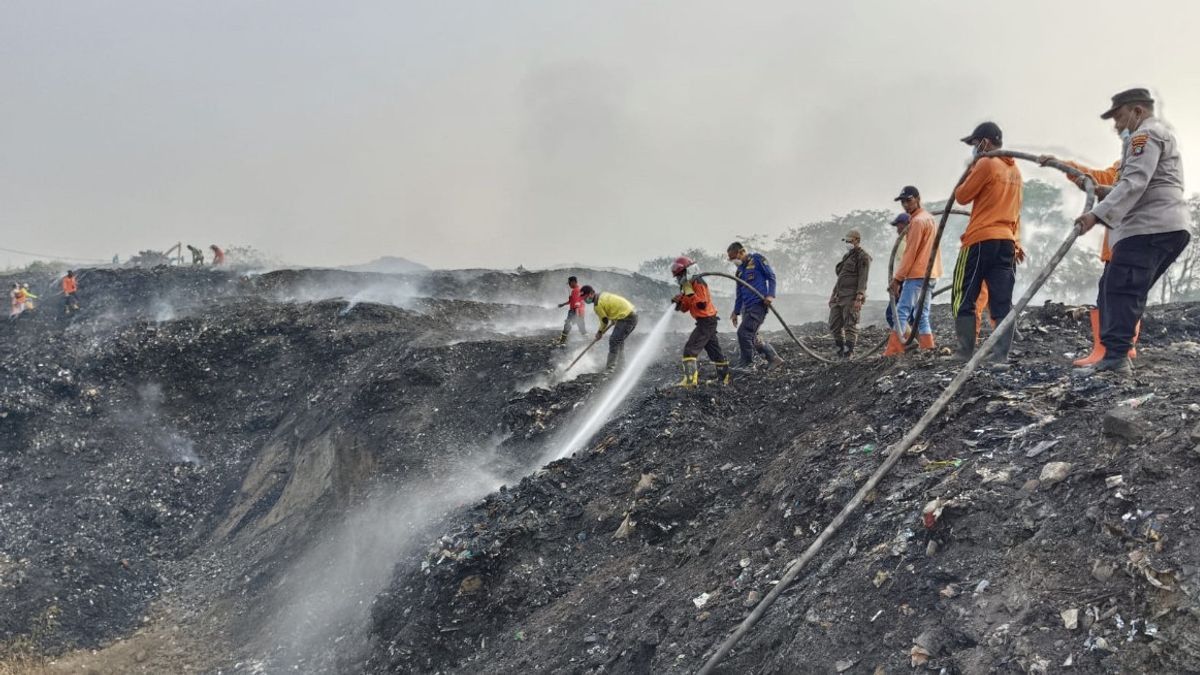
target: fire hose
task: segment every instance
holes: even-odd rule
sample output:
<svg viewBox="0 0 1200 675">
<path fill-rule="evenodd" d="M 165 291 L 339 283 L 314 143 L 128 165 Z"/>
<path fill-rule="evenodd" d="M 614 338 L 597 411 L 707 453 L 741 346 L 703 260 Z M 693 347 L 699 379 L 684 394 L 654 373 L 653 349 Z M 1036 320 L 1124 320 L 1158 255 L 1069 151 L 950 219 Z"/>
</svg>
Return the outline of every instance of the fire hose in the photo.
<svg viewBox="0 0 1200 675">
<path fill-rule="evenodd" d="M 755 294 L 764 301 L 764 305 L 773 313 L 791 339 L 809 356 L 821 362 L 832 363 L 837 362 L 821 355 L 807 345 L 795 334 L 772 304 L 766 304 L 766 297 L 750 284 L 731 274 L 716 272 L 702 272 L 693 278 L 701 278 L 713 276 L 729 279 Z M 903 239 L 903 234 L 898 236 L 892 248 L 889 263 L 889 280 L 894 272 L 895 259 L 900 243 Z M 882 340 L 855 360 L 862 360 L 872 355 L 881 349 L 887 342 L 886 335 Z M 895 300 L 889 293 L 889 302 L 893 316 L 897 316 Z M 952 212 L 959 215 L 969 215 L 967 211 L 946 209 L 946 213 Z M 943 216 L 943 225 L 946 220 Z"/>
<path fill-rule="evenodd" d="M 781 579 L 754 608 L 727 639 L 720 644 L 698 672 L 702 675 L 710 674 L 761 618 L 784 590 L 792 584 L 806 564 L 810 562 L 910 448 L 973 374 L 975 369 L 990 353 L 1002 335 L 1014 328 L 1020 314 L 1048 279 L 1081 234 L 1079 227 L 1075 224 L 1066 238 L 1014 306 L 907 434 L 887 451 L 887 458 L 819 535 L 798 558 L 789 563 Z M 1087 196 L 1083 213 L 1089 212 L 1095 201 L 1095 183 L 1089 176 L 1059 161 L 1045 163 L 1069 175 L 1083 180 Z M 1005 156 L 1037 162 L 1037 157 L 1031 154 L 1011 151 L 995 151 L 980 155 L 994 157 Z M 923 305 L 937 245 L 936 240 L 921 296 L 916 306 L 918 313 Z M 938 231 L 939 240 L 949 215 L 947 208 Z M 920 317 L 915 312 L 914 325 Z"/>
</svg>

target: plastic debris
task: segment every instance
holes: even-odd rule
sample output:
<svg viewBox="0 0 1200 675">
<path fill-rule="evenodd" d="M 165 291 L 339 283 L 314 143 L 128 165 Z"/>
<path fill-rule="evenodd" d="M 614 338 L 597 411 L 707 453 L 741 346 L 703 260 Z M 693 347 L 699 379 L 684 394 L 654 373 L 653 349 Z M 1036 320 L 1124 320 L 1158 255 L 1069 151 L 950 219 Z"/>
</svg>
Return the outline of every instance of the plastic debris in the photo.
<svg viewBox="0 0 1200 675">
<path fill-rule="evenodd" d="M 1039 479 L 1042 485 L 1049 487 L 1065 479 L 1070 474 L 1073 464 L 1065 462 L 1049 462 L 1043 466 Z"/>
<path fill-rule="evenodd" d="M 697 609 L 703 608 L 711 597 L 711 593 L 704 592 L 692 599 L 692 603 L 694 604 Z"/>
<path fill-rule="evenodd" d="M 1067 630 L 1077 630 L 1079 623 L 1079 611 L 1076 607 L 1071 609 L 1061 610 L 1060 615 L 1064 625 Z"/>
</svg>

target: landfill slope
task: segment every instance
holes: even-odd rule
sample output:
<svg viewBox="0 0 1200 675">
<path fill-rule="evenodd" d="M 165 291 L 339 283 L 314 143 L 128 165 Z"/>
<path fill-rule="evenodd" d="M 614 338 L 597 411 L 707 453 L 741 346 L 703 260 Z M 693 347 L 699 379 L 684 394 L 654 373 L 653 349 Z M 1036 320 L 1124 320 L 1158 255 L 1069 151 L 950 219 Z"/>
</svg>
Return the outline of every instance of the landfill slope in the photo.
<svg viewBox="0 0 1200 675">
<path fill-rule="evenodd" d="M 561 370 L 587 339 L 573 335 L 569 350 L 552 346 L 562 325 L 565 272 L 457 272 L 387 275 L 321 270 L 258 272 L 166 268 L 81 271 L 81 313 L 61 318 L 51 278 L 28 279 L 43 298 L 37 313 L 5 324 L 0 359 L 0 607 L 0 672 L 318 672 L 693 672 L 834 515 L 956 372 L 956 363 L 927 355 L 827 365 L 812 362 L 779 332 L 768 334 L 788 363 L 776 371 L 738 373 L 729 387 L 674 388 L 686 319 L 680 318 L 628 399 L 576 455 L 548 463 L 607 391 L 601 346 L 567 376 Z M 1143 327 L 1134 383 L 1073 378 L 1067 355 L 1087 346 L 1086 322 L 1056 304 L 1024 316 L 1011 370 L 979 372 L 930 431 L 721 667 L 728 673 L 903 672 L 914 664 L 950 672 L 1047 672 L 1068 662 L 1079 672 L 1189 672 L 1200 670 L 1196 583 L 1200 332 L 1197 305 L 1152 307 Z M 636 351 L 673 288 L 643 277 L 579 270 L 580 278 L 634 297 L 646 319 L 629 344 Z M 833 351 L 819 323 L 797 328 L 818 350 Z M 921 509 L 940 498 L 942 511 L 925 526 Z M 725 347 L 734 345 L 723 317 Z"/>
<path fill-rule="evenodd" d="M 1144 323 L 1135 383 L 1072 377 L 1068 354 L 1087 344 L 1082 323 L 1062 306 L 1046 305 L 1024 318 L 1011 370 L 978 374 L 885 481 L 720 668 L 727 673 L 858 672 L 1050 672 L 1069 665 L 1079 672 L 1195 672 L 1200 666 L 1196 597 L 1200 548 L 1195 509 L 1200 500 L 1199 313 L 1195 304 L 1152 308 Z M 693 672 L 831 519 L 954 375 L 955 363 L 926 356 L 816 367 L 788 349 L 789 364 L 777 372 L 747 376 L 731 387 L 649 393 L 603 430 L 585 451 L 490 497 L 448 525 L 426 550 L 400 561 L 390 589 L 375 605 L 373 672 L 488 672 L 640 673 Z M 927 525 L 922 510 L 936 499 L 942 509 Z M 529 404 L 541 408 L 555 396 L 544 392 Z"/>
<path fill-rule="evenodd" d="M 503 435 L 508 401 L 522 384 L 546 378 L 549 365 L 566 355 L 551 344 L 564 312 L 543 305 L 542 274 L 525 274 L 530 287 L 504 305 L 436 296 L 405 295 L 405 303 L 355 302 L 338 292 L 355 289 L 352 273 L 342 273 L 346 288 L 331 287 L 322 271 L 281 271 L 255 276 L 214 269 L 84 269 L 80 274 L 80 313 L 64 318 L 51 278 L 26 279 L 40 290 L 39 308 L 2 327 L 0 386 L 0 600 L 0 667 L 58 659 L 67 673 L 97 665 L 75 650 L 129 651 L 100 669 L 146 672 L 227 669 L 240 662 L 276 663 L 280 639 L 260 628 L 288 611 L 285 582 L 306 553 L 373 493 L 398 493 L 462 464 L 489 462 L 498 473 L 508 470 L 508 460 L 486 452 Z M 356 288 L 404 289 L 392 275 L 363 275 Z M 525 324 L 515 328 L 503 320 L 519 315 Z M 583 394 L 591 388 L 583 381 L 573 385 Z"/>
</svg>

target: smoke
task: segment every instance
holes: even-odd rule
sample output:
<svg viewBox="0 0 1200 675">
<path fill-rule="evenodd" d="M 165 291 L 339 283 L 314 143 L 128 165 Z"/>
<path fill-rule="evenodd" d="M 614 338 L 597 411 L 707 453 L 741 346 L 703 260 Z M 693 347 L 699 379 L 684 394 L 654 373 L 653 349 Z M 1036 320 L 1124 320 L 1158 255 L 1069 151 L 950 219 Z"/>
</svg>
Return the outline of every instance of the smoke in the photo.
<svg viewBox="0 0 1200 675">
<path fill-rule="evenodd" d="M 369 633 L 370 607 L 375 597 L 387 586 L 397 561 L 425 545 L 429 529 L 449 512 L 484 497 L 506 483 L 499 473 L 488 468 L 505 437 L 496 437 L 447 474 L 415 485 L 391 486 L 379 490 L 332 528 L 328 528 L 323 539 L 307 552 L 287 574 L 277 594 L 277 605 L 265 633 L 288 666 L 304 671 L 318 670 L 322 659 L 366 645 L 341 645 L 346 640 L 364 640 Z"/>
<path fill-rule="evenodd" d="M 633 390 L 662 346 L 666 332 L 674 313 L 668 310 L 661 315 L 633 356 L 614 379 L 593 399 L 586 403 L 587 416 L 567 432 L 565 442 L 552 444 L 542 460 L 542 464 L 566 457 L 580 450 L 610 418 Z"/>
<path fill-rule="evenodd" d="M 168 421 L 162 413 L 162 407 L 165 397 L 162 386 L 156 383 L 150 383 L 140 386 L 136 391 L 136 401 L 119 419 L 131 434 L 140 439 L 173 462 L 184 462 L 199 465 L 203 463 L 195 450 L 195 443 Z"/>
</svg>

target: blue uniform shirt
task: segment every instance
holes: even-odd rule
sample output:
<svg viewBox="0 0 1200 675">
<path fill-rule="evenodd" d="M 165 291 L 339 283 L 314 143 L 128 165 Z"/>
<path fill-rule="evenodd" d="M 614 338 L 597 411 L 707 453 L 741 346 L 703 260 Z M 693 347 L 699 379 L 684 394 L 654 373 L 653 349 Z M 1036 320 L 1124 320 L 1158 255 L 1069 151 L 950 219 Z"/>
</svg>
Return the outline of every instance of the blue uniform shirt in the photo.
<svg viewBox="0 0 1200 675">
<path fill-rule="evenodd" d="M 764 296 L 774 297 L 776 290 L 776 276 L 765 257 L 759 253 L 748 254 L 746 261 L 736 269 L 735 276 L 744 281 L 757 290 Z M 742 310 L 764 302 L 759 296 L 739 284 L 737 290 L 735 304 L 732 314 L 739 315 Z"/>
</svg>

